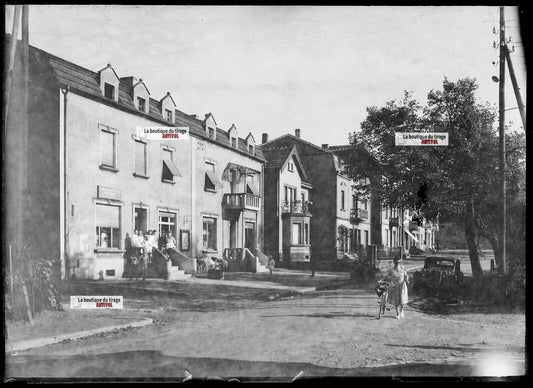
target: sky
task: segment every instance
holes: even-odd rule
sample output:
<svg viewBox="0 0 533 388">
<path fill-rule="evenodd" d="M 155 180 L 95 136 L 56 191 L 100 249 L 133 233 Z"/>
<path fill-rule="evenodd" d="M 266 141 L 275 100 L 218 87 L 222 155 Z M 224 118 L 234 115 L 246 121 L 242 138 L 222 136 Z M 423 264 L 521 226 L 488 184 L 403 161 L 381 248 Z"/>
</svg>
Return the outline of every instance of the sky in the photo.
<svg viewBox="0 0 533 388">
<path fill-rule="evenodd" d="M 499 75 L 498 64 L 499 50 L 492 47 L 498 38 L 499 7 L 482 6 L 208 6 L 83 5 L 29 5 L 29 34 L 30 44 L 96 72 L 110 63 L 120 77 L 132 76 L 143 79 L 153 98 L 160 100 L 169 90 L 179 110 L 202 117 L 207 113 L 213 113 L 219 127 L 226 130 L 234 123 L 241 138 L 251 132 L 258 143 L 263 133 L 268 133 L 270 140 L 300 128 L 302 138 L 318 145 L 326 143 L 331 145 L 348 144 L 348 133 L 359 129 L 369 106 L 384 106 L 389 101 L 402 98 L 404 91 L 408 91 L 424 105 L 428 91 L 441 88 L 445 76 L 451 81 L 467 77 L 476 78 L 479 85 L 477 98 L 498 108 L 498 85 L 490 77 Z M 506 33 L 516 50 L 511 55 L 523 101 L 526 101 L 526 71 L 517 7 L 505 7 Z M 506 122 L 512 130 L 523 131 L 518 108 L 506 111 Z M 518 107 L 508 73 L 506 79 L 506 108 Z M 5 30 L 11 33 L 14 6 L 5 6 Z"/>
</svg>

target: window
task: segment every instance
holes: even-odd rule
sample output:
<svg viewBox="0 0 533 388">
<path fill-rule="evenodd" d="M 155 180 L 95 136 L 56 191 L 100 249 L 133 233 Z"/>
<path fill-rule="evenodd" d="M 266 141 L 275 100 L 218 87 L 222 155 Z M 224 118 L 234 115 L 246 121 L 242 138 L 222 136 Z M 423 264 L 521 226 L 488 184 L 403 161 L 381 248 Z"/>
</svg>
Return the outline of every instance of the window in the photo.
<svg viewBox="0 0 533 388">
<path fill-rule="evenodd" d="M 367 210 L 367 200 L 363 200 L 362 202 L 363 204 L 364 210 Z"/>
<path fill-rule="evenodd" d="M 358 203 L 356 195 L 352 195 L 352 209 L 358 209 Z"/>
<path fill-rule="evenodd" d="M 106 127 L 101 127 L 100 136 L 101 158 L 101 166 L 107 167 L 112 169 L 116 169 L 117 165 L 116 150 L 116 131 L 110 128 Z"/>
<path fill-rule="evenodd" d="M 210 138 L 214 138 L 214 128 L 210 127 L 208 129 L 208 133 Z"/>
<path fill-rule="evenodd" d="M 388 219 L 388 210 L 389 212 L 388 206 L 385 206 L 385 219 Z"/>
<path fill-rule="evenodd" d="M 309 225 L 308 223 L 304 223 L 304 244 L 309 245 Z"/>
<path fill-rule="evenodd" d="M 104 95 L 105 97 L 110 99 L 114 99 L 115 92 L 115 88 L 113 85 L 106 83 L 104 85 Z"/>
<path fill-rule="evenodd" d="M 169 148 L 163 148 L 162 151 L 163 152 L 162 159 L 162 181 L 169 183 L 174 183 L 174 176 L 182 177 L 178 170 L 173 161 L 173 157 L 174 151 Z"/>
<path fill-rule="evenodd" d="M 171 232 L 174 237 L 176 237 L 176 231 L 175 227 L 176 223 L 176 213 L 166 212 L 160 211 L 159 214 L 159 236 L 162 237 L 168 232 Z"/>
<path fill-rule="evenodd" d="M 217 187 L 222 187 L 222 183 L 221 182 L 218 178 L 215 173 L 215 164 L 211 162 L 207 161 L 205 163 L 205 167 L 206 171 L 204 181 L 204 190 L 207 191 L 216 192 Z"/>
<path fill-rule="evenodd" d="M 95 204 L 96 236 L 96 248 L 113 248 L 117 249 L 120 248 L 120 207 L 116 206 L 100 204 Z"/>
<path fill-rule="evenodd" d="M 232 147 L 237 148 L 237 138 L 233 137 L 234 138 L 231 138 Z"/>
<path fill-rule="evenodd" d="M 366 229 L 364 232 L 364 236 L 365 240 L 364 239 L 365 245 L 366 246 L 368 246 L 369 242 L 369 233 Z"/>
<path fill-rule="evenodd" d="M 143 98 L 139 97 L 137 98 L 138 106 L 138 110 L 145 112 L 145 108 L 146 100 Z"/>
<path fill-rule="evenodd" d="M 249 153 L 253 155 L 254 153 L 254 148 L 252 144 L 250 144 L 248 148 Z"/>
<path fill-rule="evenodd" d="M 345 191 L 343 190 L 341 190 L 341 210 L 345 210 Z"/>
<path fill-rule="evenodd" d="M 217 250 L 216 226 L 217 222 L 216 218 L 212 218 L 204 217 L 203 220 L 203 250 Z"/>
<path fill-rule="evenodd" d="M 147 223 L 147 209 L 143 208 L 136 207 L 135 209 L 134 207 L 134 229 L 143 231 L 143 232 L 147 231 L 148 228 Z"/>
<path fill-rule="evenodd" d="M 134 140 L 134 145 L 135 169 L 134 171 L 136 175 L 147 176 L 147 145 L 144 141 Z"/>
<path fill-rule="evenodd" d="M 285 193 L 284 191 L 285 197 L 285 202 L 288 203 L 292 203 L 296 202 L 296 188 L 285 186 Z"/>
<path fill-rule="evenodd" d="M 294 163 L 290 161 L 288 163 L 288 171 L 293 172 L 294 170 Z"/>
<path fill-rule="evenodd" d="M 294 245 L 301 245 L 302 243 L 301 228 L 302 224 L 300 223 L 293 223 L 292 226 L 292 242 L 290 242 Z"/>
<path fill-rule="evenodd" d="M 172 111 L 167 109 L 165 111 L 166 115 L 166 119 L 167 121 L 171 122 L 173 121 L 172 118 Z"/>
</svg>

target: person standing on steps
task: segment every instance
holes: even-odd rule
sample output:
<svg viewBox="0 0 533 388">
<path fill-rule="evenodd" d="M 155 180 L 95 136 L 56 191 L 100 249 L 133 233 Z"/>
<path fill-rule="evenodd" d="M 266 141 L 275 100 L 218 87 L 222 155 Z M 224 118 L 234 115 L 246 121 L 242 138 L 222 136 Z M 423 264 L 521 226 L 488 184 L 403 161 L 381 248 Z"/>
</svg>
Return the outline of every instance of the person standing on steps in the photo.
<svg viewBox="0 0 533 388">
<path fill-rule="evenodd" d="M 406 269 L 401 265 L 402 261 L 400 257 L 393 257 L 393 267 L 390 269 L 386 279 L 391 285 L 388 303 L 394 304 L 397 316 L 397 319 L 404 318 L 404 306 L 408 301 L 408 287 L 409 279 Z"/>
</svg>

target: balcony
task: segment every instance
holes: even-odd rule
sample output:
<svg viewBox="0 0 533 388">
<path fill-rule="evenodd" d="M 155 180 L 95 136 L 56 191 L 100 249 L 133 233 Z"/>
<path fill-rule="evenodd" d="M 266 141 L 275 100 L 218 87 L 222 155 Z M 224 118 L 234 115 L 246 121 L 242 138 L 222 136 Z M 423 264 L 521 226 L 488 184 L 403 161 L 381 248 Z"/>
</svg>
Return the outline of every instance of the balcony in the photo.
<svg viewBox="0 0 533 388">
<path fill-rule="evenodd" d="M 223 207 L 227 210 L 245 210 L 260 211 L 260 197 L 256 195 L 245 193 L 228 193 L 224 194 L 223 201 Z"/>
<path fill-rule="evenodd" d="M 305 201 L 306 202 L 299 201 L 296 201 L 292 202 L 283 202 L 282 205 L 282 213 L 289 213 L 306 214 L 310 214 L 309 207 L 309 202 Z"/>
<path fill-rule="evenodd" d="M 398 217 L 393 217 L 389 219 L 389 226 L 392 227 L 398 227 L 399 225 L 399 221 Z"/>
<path fill-rule="evenodd" d="M 350 221 L 353 223 L 358 223 L 364 220 L 368 220 L 368 210 L 360 209 L 352 209 L 350 213 Z"/>
</svg>

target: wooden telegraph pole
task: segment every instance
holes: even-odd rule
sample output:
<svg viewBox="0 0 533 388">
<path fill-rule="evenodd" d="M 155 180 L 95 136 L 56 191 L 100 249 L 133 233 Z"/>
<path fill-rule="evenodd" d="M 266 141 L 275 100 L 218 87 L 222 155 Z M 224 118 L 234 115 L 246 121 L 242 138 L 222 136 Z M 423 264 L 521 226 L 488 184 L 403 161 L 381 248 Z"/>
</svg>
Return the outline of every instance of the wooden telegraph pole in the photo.
<svg viewBox="0 0 533 388">
<path fill-rule="evenodd" d="M 505 139 L 505 96 L 504 92 L 505 88 L 505 72 L 506 50 L 505 30 L 504 11 L 504 7 L 500 5 L 500 38 L 499 47 L 500 51 L 499 66 L 499 118 L 499 140 L 500 156 L 499 165 L 501 176 L 501 190 L 502 212 L 502 230 L 501 243 L 502 265 L 501 270 L 505 273 L 507 269 L 506 256 L 506 219 L 507 215 L 506 196 L 505 163 L 506 158 Z"/>
</svg>

